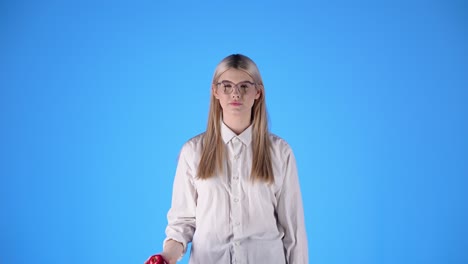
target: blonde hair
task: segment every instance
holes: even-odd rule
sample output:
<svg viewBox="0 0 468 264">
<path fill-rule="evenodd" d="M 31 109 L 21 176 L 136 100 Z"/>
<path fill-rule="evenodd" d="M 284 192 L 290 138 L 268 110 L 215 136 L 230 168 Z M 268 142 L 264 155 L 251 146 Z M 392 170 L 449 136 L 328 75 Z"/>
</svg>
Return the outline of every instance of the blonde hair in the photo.
<svg viewBox="0 0 468 264">
<path fill-rule="evenodd" d="M 223 59 L 218 65 L 213 76 L 212 87 L 213 89 L 220 75 L 226 71 L 232 68 L 243 71 L 253 78 L 256 88 L 260 90 L 260 97 L 256 99 L 252 108 L 251 121 L 253 123 L 252 140 L 253 159 L 252 163 L 251 178 L 254 182 L 258 180 L 269 183 L 274 183 L 274 178 L 271 160 L 271 143 L 269 137 L 267 114 L 264 87 L 260 73 L 255 63 L 249 57 L 239 54 L 233 54 Z M 223 168 L 224 151 L 224 144 L 221 135 L 221 126 L 220 121 L 222 117 L 222 109 L 219 102 L 212 93 L 211 97 L 207 128 L 204 136 L 201 157 L 198 168 L 197 177 L 201 179 L 207 179 L 213 176 Z"/>
</svg>

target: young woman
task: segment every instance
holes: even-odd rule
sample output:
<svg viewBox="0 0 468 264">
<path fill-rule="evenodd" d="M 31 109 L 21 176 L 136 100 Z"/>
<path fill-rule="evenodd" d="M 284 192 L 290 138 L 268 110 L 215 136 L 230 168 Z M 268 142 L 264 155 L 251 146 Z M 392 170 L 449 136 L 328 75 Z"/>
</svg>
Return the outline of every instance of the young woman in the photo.
<svg viewBox="0 0 468 264">
<path fill-rule="evenodd" d="M 172 264 L 182 257 L 186 250 L 188 243 L 192 242 L 190 263 L 220 264 L 237 263 L 273 263 L 304 264 L 308 263 L 308 250 L 301 195 L 294 155 L 290 147 L 283 139 L 269 133 L 268 128 L 264 86 L 257 66 L 249 57 L 235 53 L 223 59 L 216 68 L 212 82 L 210 107 L 207 130 L 185 143 L 181 150 L 173 187 L 172 205 L 168 213 L 168 223 L 163 251 L 158 257 L 162 257 L 166 263 Z M 155 256 L 146 262 L 151 263 Z"/>
</svg>

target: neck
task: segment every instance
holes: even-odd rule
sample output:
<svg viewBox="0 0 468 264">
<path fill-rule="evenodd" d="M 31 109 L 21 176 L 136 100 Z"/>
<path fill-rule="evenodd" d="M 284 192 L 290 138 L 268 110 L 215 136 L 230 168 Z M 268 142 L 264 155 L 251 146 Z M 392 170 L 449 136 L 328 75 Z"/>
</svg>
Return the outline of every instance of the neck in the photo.
<svg viewBox="0 0 468 264">
<path fill-rule="evenodd" d="M 249 118 L 243 118 L 239 116 L 234 116 L 224 115 L 223 117 L 223 121 L 232 131 L 238 135 L 240 134 L 249 127 L 251 123 L 250 120 L 250 115 Z"/>
</svg>

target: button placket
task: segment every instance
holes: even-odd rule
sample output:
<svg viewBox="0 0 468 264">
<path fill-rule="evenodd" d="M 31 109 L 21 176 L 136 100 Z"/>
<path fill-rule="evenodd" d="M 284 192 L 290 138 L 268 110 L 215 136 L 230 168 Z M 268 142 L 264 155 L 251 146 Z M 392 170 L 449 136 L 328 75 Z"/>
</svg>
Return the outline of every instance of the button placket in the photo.
<svg viewBox="0 0 468 264">
<path fill-rule="evenodd" d="M 231 185 L 232 199 L 233 230 L 234 240 L 239 236 L 239 228 L 241 224 L 241 215 L 242 217 L 241 208 L 241 204 L 240 199 L 241 199 L 239 175 L 240 171 L 239 172 L 240 166 L 240 157 L 242 150 L 242 142 L 238 138 L 234 138 L 233 142 L 233 160 L 232 164 L 233 164 L 231 173 L 233 181 Z"/>
</svg>

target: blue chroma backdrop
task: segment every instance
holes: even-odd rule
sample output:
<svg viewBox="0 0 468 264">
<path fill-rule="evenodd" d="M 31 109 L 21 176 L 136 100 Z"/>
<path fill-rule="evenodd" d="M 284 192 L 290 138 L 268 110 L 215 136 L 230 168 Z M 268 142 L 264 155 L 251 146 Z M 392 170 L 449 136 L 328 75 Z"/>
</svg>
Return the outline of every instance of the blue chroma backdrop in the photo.
<svg viewBox="0 0 468 264">
<path fill-rule="evenodd" d="M 230 53 L 243 53 L 256 60 L 264 79 L 272 131 L 290 142 L 297 159 L 304 202 L 311 263 L 461 263 L 468 263 L 468 198 L 467 194 L 468 158 L 467 126 L 468 72 L 468 7 L 465 1 L 186 1 L 3 1 L 0 5 L 0 177 L 0 264 L 37 263 L 142 263 L 148 256 L 161 250 L 178 154 L 183 142 L 205 130 L 212 74 L 217 63 Z"/>
</svg>

